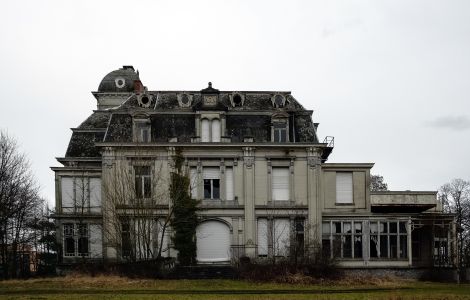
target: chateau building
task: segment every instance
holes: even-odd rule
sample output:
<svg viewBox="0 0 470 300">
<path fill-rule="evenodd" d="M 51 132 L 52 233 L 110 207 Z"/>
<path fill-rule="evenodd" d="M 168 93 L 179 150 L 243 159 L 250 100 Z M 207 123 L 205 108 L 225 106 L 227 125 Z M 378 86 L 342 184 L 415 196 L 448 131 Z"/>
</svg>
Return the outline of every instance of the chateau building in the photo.
<svg viewBox="0 0 470 300">
<path fill-rule="evenodd" d="M 148 259 L 159 256 L 176 257 L 176 251 L 172 246 L 172 231 L 166 221 L 171 211 L 168 188 L 176 154 L 181 157 L 190 182 L 192 198 L 200 200 L 200 222 L 197 228 L 197 263 L 230 263 L 243 256 L 254 258 L 293 256 L 313 244 L 321 245 L 323 254 L 338 258 L 340 266 L 351 268 L 409 268 L 452 267 L 456 261 L 455 216 L 443 212 L 434 191 L 371 192 L 369 188 L 372 163 L 327 163 L 333 148 L 333 138 L 318 139 L 317 132 L 318 123 L 312 121 L 312 111 L 304 108 L 289 91 L 220 91 L 212 86 L 196 91 L 155 91 L 146 89 L 132 66 L 125 66 L 106 75 L 93 95 L 98 106 L 83 123 L 73 129 L 65 157 L 56 158 L 62 166 L 51 168 L 55 172 L 57 237 L 61 247 L 61 265 L 66 266 L 86 260 L 99 262 Z"/>
</svg>

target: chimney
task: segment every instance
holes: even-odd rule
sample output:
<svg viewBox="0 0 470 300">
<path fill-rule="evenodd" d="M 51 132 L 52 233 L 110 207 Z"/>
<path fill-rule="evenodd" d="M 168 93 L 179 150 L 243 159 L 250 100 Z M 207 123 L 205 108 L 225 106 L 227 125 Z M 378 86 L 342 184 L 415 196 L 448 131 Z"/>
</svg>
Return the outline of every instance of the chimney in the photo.
<svg viewBox="0 0 470 300">
<path fill-rule="evenodd" d="M 135 80 L 134 83 L 134 92 L 137 94 L 139 94 L 143 92 L 144 88 L 142 82 L 139 80 Z"/>
</svg>

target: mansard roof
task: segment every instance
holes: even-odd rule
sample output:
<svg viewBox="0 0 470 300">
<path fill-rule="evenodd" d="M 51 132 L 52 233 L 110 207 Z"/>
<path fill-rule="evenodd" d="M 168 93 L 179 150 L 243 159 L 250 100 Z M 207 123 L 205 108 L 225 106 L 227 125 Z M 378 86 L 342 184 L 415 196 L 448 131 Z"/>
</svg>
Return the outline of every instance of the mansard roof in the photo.
<svg viewBox="0 0 470 300">
<path fill-rule="evenodd" d="M 272 123 L 283 119 L 288 125 L 289 130 L 288 134 L 290 143 L 318 143 L 316 131 L 317 124 L 311 121 L 312 111 L 306 110 L 288 91 L 219 91 L 209 83 L 208 87 L 201 90 L 191 91 L 147 91 L 138 78 L 138 74 L 131 65 L 107 74 L 100 85 L 99 92 L 105 94 L 113 95 L 117 93 L 128 94 L 120 106 L 95 111 L 73 131 L 65 157 L 97 157 L 101 156 L 99 147 L 95 144 L 100 142 L 121 143 L 133 143 L 133 119 L 145 117 L 148 121 L 150 126 L 152 143 L 166 143 L 176 138 L 178 143 L 189 143 L 197 141 L 196 121 L 206 113 L 223 113 L 225 120 L 225 130 L 221 136 L 233 143 L 242 143 L 248 138 L 256 143 L 271 143 Z M 116 85 L 124 83 L 115 80 L 125 78 L 125 85 L 122 90 L 118 91 Z M 205 102 L 205 97 L 212 97 L 210 105 Z"/>
</svg>

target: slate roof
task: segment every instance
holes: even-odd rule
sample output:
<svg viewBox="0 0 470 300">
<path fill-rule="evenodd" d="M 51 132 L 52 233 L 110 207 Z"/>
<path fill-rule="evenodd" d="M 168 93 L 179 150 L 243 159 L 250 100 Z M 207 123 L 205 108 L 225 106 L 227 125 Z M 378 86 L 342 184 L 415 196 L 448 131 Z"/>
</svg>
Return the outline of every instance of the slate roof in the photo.
<svg viewBox="0 0 470 300">
<path fill-rule="evenodd" d="M 144 108 L 139 105 L 139 95 L 134 94 L 119 106 L 111 109 L 95 111 L 73 131 L 65 157 L 101 157 L 100 149 L 94 145 L 98 142 L 132 142 L 133 118 L 136 114 L 143 114 L 147 116 L 150 122 L 151 130 L 151 141 L 157 143 L 166 143 L 171 138 L 177 138 L 178 142 L 189 143 L 196 135 L 195 119 L 197 111 L 225 111 L 226 130 L 222 133 L 223 137 L 230 138 L 232 142 L 241 143 L 245 137 L 252 137 L 256 143 L 271 143 L 271 134 L 272 116 L 279 112 L 287 117 L 289 124 L 289 140 L 298 143 L 318 143 L 315 126 L 311 118 L 311 111 L 307 111 L 289 92 L 263 91 L 219 91 L 210 85 L 201 91 L 151 91 L 145 92 L 149 97 L 151 104 Z M 107 74 L 99 86 L 99 92 L 117 93 L 115 78 L 126 76 L 126 81 L 139 80 L 138 73 L 131 67 L 125 67 Z M 217 96 L 218 101 L 216 105 L 211 107 L 203 105 L 202 99 L 204 94 L 212 94 Z M 192 101 L 189 107 L 181 107 L 177 97 L 183 93 L 189 95 Z M 272 100 L 274 95 L 282 95 L 285 99 L 285 105 L 280 108 L 274 106 Z M 243 105 L 232 106 L 231 98 L 236 94 L 243 95 Z M 129 85 L 123 88 L 122 92 L 135 91 Z"/>
</svg>

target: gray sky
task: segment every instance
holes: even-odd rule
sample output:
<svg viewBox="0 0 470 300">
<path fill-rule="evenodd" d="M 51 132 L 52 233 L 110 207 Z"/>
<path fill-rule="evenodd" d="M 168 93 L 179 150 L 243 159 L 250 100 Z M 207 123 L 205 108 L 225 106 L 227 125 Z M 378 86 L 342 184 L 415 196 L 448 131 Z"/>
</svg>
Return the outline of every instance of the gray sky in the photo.
<svg viewBox="0 0 470 300">
<path fill-rule="evenodd" d="M 54 192 L 53 172 L 48 167 L 59 165 L 54 158 L 64 156 L 71 133 L 69 128 L 78 126 L 96 107 L 96 102 L 90 92 L 96 90 L 102 78 L 109 72 L 129 63 L 139 69 L 142 81 L 150 90 L 203 89 L 211 80 L 215 88 L 226 90 L 289 90 L 308 109 L 314 110 L 314 122 L 320 122 L 319 133 L 321 139 L 327 135 L 335 136 L 335 148 L 328 162 L 376 162 L 373 172 L 383 175 L 392 190 L 434 190 L 455 177 L 470 180 L 470 1 L 376 1 L 59 1 L 15 1 L 3 2 L 0 14 L 0 63 L 3 70 L 0 74 L 0 126 L 16 138 L 31 160 L 33 169 L 42 187 L 42 195 L 53 202 Z"/>
</svg>

